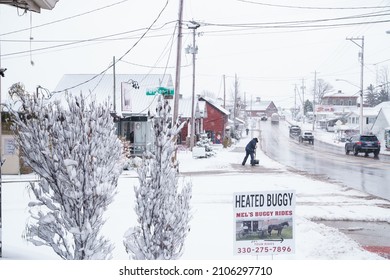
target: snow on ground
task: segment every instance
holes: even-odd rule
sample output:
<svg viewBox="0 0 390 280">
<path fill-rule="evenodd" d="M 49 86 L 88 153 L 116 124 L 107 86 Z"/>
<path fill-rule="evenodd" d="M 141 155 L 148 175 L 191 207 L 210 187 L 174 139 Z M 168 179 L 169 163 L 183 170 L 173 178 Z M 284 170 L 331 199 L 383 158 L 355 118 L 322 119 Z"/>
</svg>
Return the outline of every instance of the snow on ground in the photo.
<svg viewBox="0 0 390 280">
<path fill-rule="evenodd" d="M 382 199 L 373 199 L 367 194 L 335 184 L 318 180 L 288 171 L 286 167 L 272 160 L 257 150 L 257 157 L 260 161 L 259 166 L 252 167 L 248 164 L 244 167 L 240 166 L 244 155 L 243 148 L 250 139 L 246 136 L 230 148 L 224 149 L 220 146 L 215 146 L 216 156 L 209 158 L 193 158 L 191 152 L 184 150 L 177 152 L 180 165 L 181 179 L 191 181 L 193 185 L 192 212 L 191 230 L 186 240 L 183 260 L 239 260 L 270 259 L 270 256 L 234 256 L 233 248 L 234 236 L 233 193 L 240 192 L 291 190 L 296 191 L 295 242 L 295 254 L 275 255 L 271 258 L 278 260 L 290 259 L 303 260 L 337 260 L 346 259 L 353 260 L 382 259 L 377 255 L 366 251 L 357 243 L 339 231 L 312 221 L 329 220 L 346 220 L 390 222 L 390 202 Z M 3 183 L 3 258 L 16 260 L 29 259 L 47 260 L 59 258 L 48 247 L 37 247 L 23 240 L 22 235 L 28 217 L 27 206 L 30 199 L 25 182 Z M 135 170 L 130 170 L 123 173 L 119 180 L 118 193 L 113 204 L 109 206 L 106 215 L 107 221 L 102 231 L 115 245 L 113 260 L 128 260 L 123 244 L 123 236 L 127 229 L 136 224 L 136 217 L 133 210 L 134 200 L 133 186 L 138 183 Z M 3 180 L 24 180 L 34 178 L 33 174 L 20 176 L 3 176 Z M 254 173 L 251 169 L 258 169 Z"/>
</svg>

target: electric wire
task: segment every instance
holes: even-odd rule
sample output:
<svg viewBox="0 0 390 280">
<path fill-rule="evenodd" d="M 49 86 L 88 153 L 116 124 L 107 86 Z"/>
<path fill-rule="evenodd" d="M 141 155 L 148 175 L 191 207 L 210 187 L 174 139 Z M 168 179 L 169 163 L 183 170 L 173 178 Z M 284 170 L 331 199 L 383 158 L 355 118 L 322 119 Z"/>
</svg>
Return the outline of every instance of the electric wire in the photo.
<svg viewBox="0 0 390 280">
<path fill-rule="evenodd" d="M 132 62 L 126 61 L 127 60 L 123 60 L 120 62 L 132 65 L 139 67 L 148 68 L 165 69 L 173 69 L 176 67 L 174 66 L 170 66 L 164 67 L 166 66 L 158 67 L 160 66 L 155 66 L 140 64 Z M 191 66 L 191 64 L 187 64 L 185 65 L 181 65 L 182 69 L 183 68 Z"/>
<path fill-rule="evenodd" d="M 344 23 L 322 24 L 307 24 L 305 23 L 319 22 L 323 22 L 343 20 L 347 18 L 336 18 L 334 19 L 328 19 L 301 21 L 279 22 L 275 22 L 271 23 L 267 22 L 261 23 L 243 23 L 239 24 L 223 23 L 214 23 L 208 22 L 202 23 L 206 26 L 229 27 L 233 27 L 242 28 L 242 27 L 258 29 L 285 28 L 283 29 L 290 28 L 308 28 L 316 27 L 314 28 L 325 27 L 350 26 L 354 25 L 371 24 L 390 22 L 390 20 L 363 21 L 349 22 Z M 386 16 L 390 15 L 390 13 L 385 14 L 375 15 L 374 16 Z M 372 16 L 362 16 L 358 18 L 364 18 L 368 17 L 369 18 L 374 17 Z M 347 19 L 352 19 L 351 17 Z"/>
<path fill-rule="evenodd" d="M 373 6 L 353 7 L 323 7 L 303 6 L 297 6 L 281 5 L 265 3 L 255 1 L 243 0 L 237 0 L 238 2 L 242 2 L 259 5 L 266 6 L 282 8 L 302 9 L 319 10 L 349 10 L 374 9 L 378 9 L 389 8 L 390 6 Z"/>
<path fill-rule="evenodd" d="M 127 50 L 120 58 L 116 60 L 116 62 L 120 61 L 131 51 L 135 48 L 138 44 L 146 35 L 151 29 L 160 17 L 165 10 L 169 2 L 169 0 L 167 0 L 164 6 L 155 19 L 147 29 L 142 35 L 132 46 L 132 47 Z M 95 75 L 89 79 L 83 82 L 59 91 L 52 92 L 52 94 L 64 92 L 75 88 L 85 84 L 95 79 L 101 75 L 105 74 L 107 71 L 113 67 L 114 63 L 111 63 L 108 67 L 101 71 L 100 73 Z"/>
<path fill-rule="evenodd" d="M 52 46 L 44 47 L 26 51 L 21 51 L 3 54 L 2 53 L 1 57 L 5 57 L 18 55 L 23 54 L 27 52 L 33 52 L 42 51 L 65 47 L 89 42 L 99 42 L 105 39 L 118 36 L 136 32 L 146 30 L 140 37 L 134 37 L 134 39 L 145 38 L 152 38 L 145 35 L 147 32 L 161 29 L 166 26 L 175 22 L 176 21 L 165 22 L 161 27 L 155 29 L 143 28 L 127 31 L 117 33 L 108 35 L 101 36 L 93 38 L 81 40 L 74 41 L 70 41 L 70 42 Z M 114 40 L 118 40 L 116 39 L 111 39 Z M 161 36 L 163 35 L 159 35 L 157 36 Z"/>
<path fill-rule="evenodd" d="M 54 21 L 31 27 L 18 30 L 12 31 L 6 33 L 0 34 L 0 36 L 4 36 L 21 32 L 26 31 L 27 31 L 31 28 L 34 29 L 50 25 L 61 22 L 73 19 L 79 17 L 96 12 L 108 8 L 121 4 L 130 0 L 123 0 L 109 5 L 92 10 L 79 14 L 71 16 Z"/>
<path fill-rule="evenodd" d="M 173 47 L 174 39 L 176 33 L 177 25 L 176 25 L 173 32 L 172 36 L 170 40 L 171 42 L 169 50 L 169 52 L 165 67 L 163 75 L 163 80 L 166 74 L 166 71 L 168 67 L 167 65 L 168 65 Z M 150 101 L 148 106 L 139 112 L 137 113 L 142 113 L 149 109 L 154 102 L 155 99 L 157 95 L 155 95 L 153 99 Z M 169 41 L 158 59 L 155 64 L 157 64 L 162 56 L 164 52 L 167 48 L 169 44 Z M 148 74 L 144 77 L 145 80 L 146 76 L 150 74 L 153 68 L 152 68 Z"/>
</svg>

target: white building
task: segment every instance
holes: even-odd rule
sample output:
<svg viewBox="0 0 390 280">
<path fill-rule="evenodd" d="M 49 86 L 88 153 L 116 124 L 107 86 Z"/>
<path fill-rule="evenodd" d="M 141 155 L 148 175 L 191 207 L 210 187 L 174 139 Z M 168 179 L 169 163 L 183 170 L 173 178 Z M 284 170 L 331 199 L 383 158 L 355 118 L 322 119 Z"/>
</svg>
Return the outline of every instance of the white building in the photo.
<svg viewBox="0 0 390 280">
<path fill-rule="evenodd" d="M 373 125 L 371 132 L 376 135 L 381 143 L 382 149 L 386 148 L 390 150 L 390 107 L 382 107 L 379 112 L 375 122 Z"/>
</svg>

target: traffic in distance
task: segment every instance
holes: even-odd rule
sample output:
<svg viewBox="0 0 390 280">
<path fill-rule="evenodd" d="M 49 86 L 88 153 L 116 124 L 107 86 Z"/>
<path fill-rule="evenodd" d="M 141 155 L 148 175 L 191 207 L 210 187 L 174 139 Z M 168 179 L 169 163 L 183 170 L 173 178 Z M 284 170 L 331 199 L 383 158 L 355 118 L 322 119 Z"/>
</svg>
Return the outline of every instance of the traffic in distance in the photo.
<svg viewBox="0 0 390 280">
<path fill-rule="evenodd" d="M 345 149 L 346 156 L 351 152 L 356 156 L 360 153 L 363 153 L 366 158 L 371 152 L 376 158 L 379 155 L 381 147 L 380 141 L 378 139 L 375 135 L 367 134 L 358 134 L 346 138 Z M 314 134 L 310 131 L 304 131 L 297 125 L 290 125 L 289 128 L 289 137 L 297 139 L 300 143 L 307 142 L 313 145 L 314 143 Z"/>
<path fill-rule="evenodd" d="M 335 133 L 328 132 L 324 129 L 308 130 L 308 124 L 290 123 L 287 121 L 281 121 L 278 125 L 273 124 L 269 121 L 261 122 L 261 148 L 267 156 L 301 173 L 313 175 L 319 178 L 324 178 L 373 195 L 390 200 L 390 190 L 387 186 L 390 179 L 390 174 L 388 171 L 390 167 L 390 155 L 384 151 L 383 145 L 375 135 L 371 134 L 366 134 L 346 135 L 342 140 L 334 138 Z M 308 141 L 304 141 L 300 142 L 300 137 L 307 131 L 311 132 L 313 136 L 313 144 Z"/>
<path fill-rule="evenodd" d="M 304 131 L 297 125 L 291 125 L 289 128 L 289 136 L 292 138 L 298 139 L 298 140 L 300 143 L 307 142 L 312 145 L 314 145 L 314 136 L 312 132 L 310 131 L 304 130 Z"/>
</svg>

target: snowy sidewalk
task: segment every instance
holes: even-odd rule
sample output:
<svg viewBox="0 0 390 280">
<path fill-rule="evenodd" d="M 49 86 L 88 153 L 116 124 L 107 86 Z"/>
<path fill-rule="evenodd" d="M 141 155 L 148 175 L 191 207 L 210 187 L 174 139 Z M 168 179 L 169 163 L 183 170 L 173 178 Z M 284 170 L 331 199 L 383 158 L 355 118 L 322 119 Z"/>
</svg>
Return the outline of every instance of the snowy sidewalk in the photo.
<svg viewBox="0 0 390 280">
<path fill-rule="evenodd" d="M 232 196 L 234 192 L 265 191 L 293 189 L 297 194 L 297 204 L 296 211 L 298 218 L 296 230 L 297 242 L 297 253 L 293 256 L 281 255 L 275 258 L 282 259 L 374 259 L 379 257 L 366 251 L 358 244 L 336 229 L 322 225 L 321 221 L 360 221 L 390 222 L 390 202 L 379 199 L 374 199 L 369 195 L 340 185 L 290 172 L 282 165 L 273 161 L 258 150 L 256 155 L 260 160 L 260 165 L 255 167 L 239 165 L 244 155 L 243 148 L 250 138 L 244 138 L 233 147 L 226 149 L 220 148 L 216 156 L 212 158 L 202 159 L 193 159 L 190 152 L 179 153 L 179 159 L 181 163 L 181 172 L 191 175 L 191 180 L 194 184 L 194 201 L 198 213 L 210 203 L 209 210 L 202 210 L 204 220 L 209 219 L 214 222 L 207 223 L 198 219 L 197 214 L 193 217 L 198 224 L 208 224 L 199 228 L 210 228 L 209 233 L 214 230 L 228 232 L 233 230 L 231 213 L 232 205 Z M 218 244 L 223 242 L 220 235 L 214 234 Z M 227 255 L 221 253 L 220 257 L 226 258 L 229 254 L 228 250 L 224 250 Z M 213 237 L 213 243 L 206 246 L 218 246 Z M 198 241 L 203 243 L 208 242 L 206 237 Z M 230 239 L 225 246 L 232 244 Z M 219 214 L 214 213 L 220 208 Z M 185 254 L 189 259 L 191 255 Z M 218 247 L 218 252 L 223 249 Z M 192 233 L 197 231 L 193 228 Z"/>
<path fill-rule="evenodd" d="M 257 157 L 260 161 L 259 166 L 240 166 L 244 156 L 243 149 L 250 138 L 246 137 L 226 150 L 221 145 L 216 147 L 217 153 L 215 157 L 195 159 L 190 152 L 185 150 L 178 153 L 180 165 L 181 179 L 190 181 L 193 185 L 191 230 L 186 240 L 183 260 L 221 260 L 270 259 L 270 256 L 238 256 L 234 254 L 233 243 L 235 232 L 235 224 L 233 212 L 233 194 L 239 192 L 258 192 L 294 190 L 296 194 L 295 233 L 295 254 L 273 255 L 272 259 L 321 260 L 346 259 L 362 260 L 369 259 L 382 259 L 379 255 L 368 252 L 359 244 L 338 230 L 320 223 L 322 221 L 366 221 L 390 223 L 390 202 L 373 198 L 367 194 L 332 183 L 294 173 L 266 156 L 258 148 Z M 3 259 L 39 259 L 44 260 L 59 258 L 49 247 L 37 247 L 25 241 L 22 236 L 28 216 L 27 205 L 32 199 L 26 189 L 27 182 L 3 183 Z M 134 211 L 134 194 L 133 187 L 138 184 L 137 173 L 133 170 L 124 172 L 119 180 L 118 193 L 106 213 L 107 221 L 101 233 L 114 243 L 113 260 L 128 260 L 123 243 L 123 236 L 127 229 L 137 223 Z M 6 180 L 33 178 L 30 174 L 21 176 L 4 176 Z"/>
</svg>

